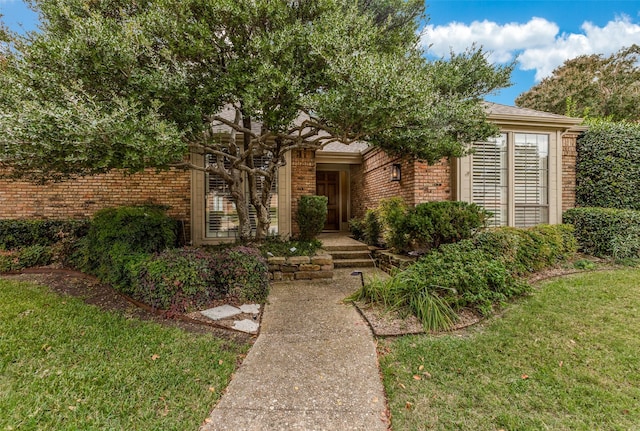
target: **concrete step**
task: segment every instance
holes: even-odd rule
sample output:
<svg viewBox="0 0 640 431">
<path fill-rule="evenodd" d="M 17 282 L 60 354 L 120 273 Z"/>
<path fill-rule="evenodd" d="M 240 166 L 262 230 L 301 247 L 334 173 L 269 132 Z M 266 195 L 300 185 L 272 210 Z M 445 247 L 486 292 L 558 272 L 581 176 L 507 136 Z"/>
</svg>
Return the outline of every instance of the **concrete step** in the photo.
<svg viewBox="0 0 640 431">
<path fill-rule="evenodd" d="M 364 244 L 342 245 L 325 245 L 323 244 L 322 248 L 326 251 L 331 253 L 334 251 L 364 251 L 369 252 L 369 247 Z"/>
<path fill-rule="evenodd" d="M 369 258 L 365 259 L 334 259 L 333 263 L 335 268 L 354 268 L 371 267 L 375 266 L 373 260 Z"/>
<path fill-rule="evenodd" d="M 371 257 L 369 250 L 365 250 L 345 251 L 344 250 L 332 251 L 327 252 L 332 256 L 334 260 L 337 259 L 370 259 Z"/>
</svg>

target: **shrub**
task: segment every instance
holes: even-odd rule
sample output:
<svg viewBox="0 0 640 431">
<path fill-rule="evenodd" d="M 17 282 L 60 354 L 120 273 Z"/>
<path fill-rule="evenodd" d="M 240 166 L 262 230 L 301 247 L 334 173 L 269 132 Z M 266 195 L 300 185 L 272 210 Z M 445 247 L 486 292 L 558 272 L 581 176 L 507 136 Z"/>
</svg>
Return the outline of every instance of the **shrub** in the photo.
<svg viewBox="0 0 640 431">
<path fill-rule="evenodd" d="M 420 258 L 415 264 L 386 281 L 373 283 L 357 292 L 353 298 L 382 303 L 388 307 L 407 310 L 420 318 L 427 330 L 448 328 L 455 317 L 453 310 L 463 307 L 473 307 L 485 315 L 491 312 L 493 304 L 526 292 L 529 287 L 519 276 L 553 265 L 565 259 L 575 252 L 576 242 L 571 234 L 572 226 L 540 226 L 528 229 L 500 228 L 480 233 L 473 238 L 450 244 L 445 244 Z"/>
<path fill-rule="evenodd" d="M 4 252 L 0 254 L 0 272 L 16 271 L 26 268 L 49 265 L 53 261 L 51 247 L 40 245 L 32 245 L 9 252 Z"/>
<path fill-rule="evenodd" d="M 376 246 L 380 246 L 380 239 L 382 231 L 382 227 L 381 222 L 376 211 L 374 210 L 366 210 L 365 216 L 363 220 L 364 228 L 364 238 L 365 242 L 369 245 Z"/>
<path fill-rule="evenodd" d="M 398 251 L 405 251 L 410 240 L 410 234 L 406 228 L 407 212 L 409 211 L 403 199 L 399 197 L 388 198 L 381 200 L 377 211 L 382 229 L 382 235 L 385 246 Z"/>
<path fill-rule="evenodd" d="M 129 267 L 129 270 L 134 272 L 137 278 L 130 293 L 135 298 L 157 309 L 170 310 L 177 312 L 184 312 L 204 305 L 213 299 L 221 298 L 225 292 L 218 291 L 219 287 L 212 276 L 213 257 L 204 251 L 196 249 L 170 249 L 155 255 L 147 256 Z"/>
<path fill-rule="evenodd" d="M 141 254 L 157 253 L 174 246 L 176 239 L 176 222 L 170 218 L 158 207 L 142 206 L 138 207 L 129 207 L 107 208 L 96 213 L 93 218 L 87 235 L 83 242 L 78 263 L 82 270 L 95 274 L 101 281 L 109 283 L 116 289 L 126 290 L 128 285 L 133 281 L 127 267 L 130 260 L 136 261 Z"/>
<path fill-rule="evenodd" d="M 600 257 L 612 257 L 618 259 L 636 258 L 640 256 L 640 211 L 605 208 L 582 207 L 571 209 L 565 212 L 563 216 L 565 223 L 574 224 L 576 237 L 581 249 L 584 253 Z"/>
<path fill-rule="evenodd" d="M 640 125 L 626 122 L 616 123 L 599 120 L 590 122 L 589 129 L 577 142 L 576 177 L 576 203 L 582 207 L 605 207 L 623 209 L 640 210 L 640 142 Z"/>
<path fill-rule="evenodd" d="M 66 238 L 79 238 L 85 236 L 89 226 L 89 222 L 85 220 L 0 220 L 0 248 L 5 249 L 16 249 L 35 245 L 46 246 L 50 246 L 55 244 Z"/>
<path fill-rule="evenodd" d="M 265 302 L 269 291 L 268 274 L 268 267 L 265 260 L 258 249 L 242 246 L 237 246 L 220 251 L 215 255 L 212 264 L 212 275 L 219 289 L 229 295 L 235 296 L 244 301 L 253 301 L 263 303 Z"/>
<path fill-rule="evenodd" d="M 328 198 L 325 196 L 301 196 L 298 202 L 298 207 L 296 215 L 296 220 L 300 229 L 299 239 L 304 240 L 310 240 L 316 238 L 318 234 L 323 230 L 327 217 L 327 206 Z"/>
<path fill-rule="evenodd" d="M 263 256 L 276 256 L 314 256 L 318 250 L 322 247 L 322 243 L 317 239 L 308 240 L 286 241 L 280 239 L 276 237 L 269 237 L 263 244 L 259 246 L 259 248 Z"/>
<path fill-rule="evenodd" d="M 352 218 L 349 222 L 349 228 L 350 232 L 354 239 L 361 241 L 365 241 L 365 228 L 364 219 Z"/>
</svg>

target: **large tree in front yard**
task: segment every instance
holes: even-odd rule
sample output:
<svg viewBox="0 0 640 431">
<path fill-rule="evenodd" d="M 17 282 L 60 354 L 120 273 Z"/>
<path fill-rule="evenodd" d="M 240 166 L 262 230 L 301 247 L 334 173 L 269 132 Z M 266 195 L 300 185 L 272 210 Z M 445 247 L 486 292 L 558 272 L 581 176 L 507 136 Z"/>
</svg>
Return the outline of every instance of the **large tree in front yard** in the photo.
<svg viewBox="0 0 640 431">
<path fill-rule="evenodd" d="M 294 149 L 318 149 L 332 141 L 367 141 L 390 152 L 429 161 L 465 153 L 468 143 L 496 134 L 496 128 L 488 123 L 480 101 L 485 95 L 509 84 L 511 66 L 497 67 L 488 63 L 482 50 L 474 49 L 429 63 L 419 48 L 417 29 L 425 11 L 421 0 L 374 0 L 355 2 L 336 0 L 294 1 L 242 0 L 95 0 L 32 0 L 33 6 L 40 11 L 40 30 L 23 36 L 13 34 L 0 68 L 0 164 L 9 175 L 36 180 L 60 180 L 119 169 L 135 172 L 149 167 L 198 169 L 219 177 L 228 185 L 239 215 L 240 238 L 250 238 L 249 206 L 257 211 L 257 239 L 268 233 L 271 185 L 288 152 Z M 205 165 L 190 163 L 189 152 L 205 156 Z"/>
</svg>

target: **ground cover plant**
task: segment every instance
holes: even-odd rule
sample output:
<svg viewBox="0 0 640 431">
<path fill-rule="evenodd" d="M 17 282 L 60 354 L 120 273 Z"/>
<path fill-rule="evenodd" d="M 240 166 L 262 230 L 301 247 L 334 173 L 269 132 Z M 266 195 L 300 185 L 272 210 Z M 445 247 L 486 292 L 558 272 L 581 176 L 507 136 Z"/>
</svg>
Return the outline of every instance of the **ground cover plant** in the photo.
<svg viewBox="0 0 640 431">
<path fill-rule="evenodd" d="M 542 225 L 527 229 L 503 228 L 488 230 L 470 239 L 443 245 L 420 258 L 416 263 L 386 279 L 374 279 L 354 294 L 350 299 L 380 304 L 392 310 L 413 314 L 421 320 L 426 330 L 436 330 L 450 328 L 456 319 L 456 311 L 463 307 L 475 309 L 485 316 L 491 314 L 495 304 L 526 292 L 530 286 L 520 277 L 563 261 L 576 252 L 576 243 L 571 225 Z"/>
<path fill-rule="evenodd" d="M 52 294 L 46 288 L 33 284 L 0 279 L 0 429 L 31 430 L 41 429 L 74 430 L 134 429 L 139 430 L 175 430 L 196 429 L 207 416 L 227 384 L 241 355 L 245 353 L 249 346 L 215 338 L 209 334 L 198 335 L 129 318 L 117 313 L 101 312 L 75 298 Z"/>
<path fill-rule="evenodd" d="M 543 283 L 530 298 L 509 306 L 504 315 L 480 327 L 465 332 L 434 336 L 426 335 L 379 341 L 383 377 L 391 411 L 393 430 L 559 430 L 634 430 L 640 422 L 640 358 L 637 354 L 640 348 L 640 273 L 637 269 L 583 273 Z"/>
</svg>

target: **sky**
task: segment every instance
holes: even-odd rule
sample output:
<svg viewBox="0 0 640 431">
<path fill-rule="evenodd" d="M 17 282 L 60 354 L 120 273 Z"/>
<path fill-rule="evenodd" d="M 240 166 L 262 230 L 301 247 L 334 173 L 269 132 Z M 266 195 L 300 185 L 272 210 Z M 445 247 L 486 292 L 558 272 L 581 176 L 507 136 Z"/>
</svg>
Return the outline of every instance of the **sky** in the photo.
<svg viewBox="0 0 640 431">
<path fill-rule="evenodd" d="M 581 55 L 598 54 L 607 56 L 635 43 L 640 45 L 640 0 L 584 0 L 580 1 L 566 0 L 545 1 L 531 0 L 498 0 L 482 1 L 460 0 L 427 0 L 427 12 L 429 19 L 422 29 L 421 42 L 432 58 L 447 57 L 451 51 L 460 52 L 475 44 L 490 53 L 490 61 L 497 64 L 507 64 L 516 60 L 516 66 L 512 78 L 512 86 L 488 97 L 487 100 L 513 106 L 515 98 L 546 77 L 567 60 Z M 0 0 L 0 14 L 4 15 L 3 21 L 15 31 L 33 30 L 37 24 L 37 17 L 19 0 Z"/>
</svg>

